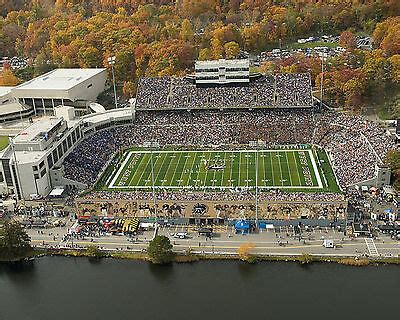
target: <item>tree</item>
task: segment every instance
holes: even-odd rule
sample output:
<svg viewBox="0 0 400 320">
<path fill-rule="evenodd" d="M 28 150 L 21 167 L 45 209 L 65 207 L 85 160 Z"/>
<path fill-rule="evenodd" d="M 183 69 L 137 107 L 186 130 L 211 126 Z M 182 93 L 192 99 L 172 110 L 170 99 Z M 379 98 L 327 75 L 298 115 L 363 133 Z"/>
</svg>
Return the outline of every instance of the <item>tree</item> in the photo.
<svg viewBox="0 0 400 320">
<path fill-rule="evenodd" d="M 400 151 L 394 150 L 392 150 L 388 152 L 386 156 L 385 161 L 390 167 L 392 171 L 393 179 L 393 183 L 394 187 L 398 190 L 400 190 Z"/>
<path fill-rule="evenodd" d="M 354 50 L 356 47 L 356 39 L 354 34 L 350 31 L 343 31 L 340 35 L 339 44 L 344 48 L 348 50 Z"/>
<path fill-rule="evenodd" d="M 389 62 L 391 63 L 391 77 L 392 81 L 396 83 L 400 83 L 400 54 L 396 54 L 389 58 Z"/>
<path fill-rule="evenodd" d="M 20 80 L 14 75 L 12 71 L 9 67 L 5 67 L 1 73 L 0 74 L 0 86 L 15 86 L 19 84 L 20 82 Z"/>
<path fill-rule="evenodd" d="M 94 245 L 88 245 L 86 249 L 86 255 L 90 258 L 94 258 L 98 259 L 104 256 L 103 252 L 96 246 Z"/>
<path fill-rule="evenodd" d="M 212 57 L 215 59 L 219 59 L 223 57 L 223 50 L 224 50 L 222 45 L 219 39 L 215 38 L 214 37 L 211 41 L 211 47 Z"/>
<path fill-rule="evenodd" d="M 245 243 L 241 245 L 240 246 L 238 249 L 238 255 L 240 259 L 240 260 L 250 262 L 252 263 L 255 262 L 255 257 L 251 255 L 251 251 L 254 249 L 255 245 L 252 243 Z"/>
<path fill-rule="evenodd" d="M 81 67 L 86 68 L 90 68 L 101 67 L 102 65 L 102 57 L 100 51 L 96 48 L 92 46 L 85 48 L 81 48 L 78 53 L 79 63 Z"/>
<path fill-rule="evenodd" d="M 180 33 L 180 36 L 182 40 L 190 42 L 193 41 L 194 35 L 193 29 L 192 25 L 188 19 L 184 19 L 182 22 Z"/>
<path fill-rule="evenodd" d="M 123 87 L 123 94 L 128 98 L 134 97 L 136 93 L 136 86 L 134 82 L 130 81 L 125 81 Z"/>
<path fill-rule="evenodd" d="M 150 241 L 149 246 L 147 252 L 151 261 L 156 264 L 166 264 L 171 262 L 172 260 L 174 255 L 172 251 L 173 246 L 172 246 L 168 237 L 160 235 L 157 235 Z"/>
<path fill-rule="evenodd" d="M 0 229 L 0 258 L 13 259 L 22 257 L 26 254 L 31 250 L 30 242 L 30 238 L 27 234 L 23 227 L 19 222 L 15 221 L 6 221 Z"/>
<path fill-rule="evenodd" d="M 225 55 L 227 59 L 232 59 L 237 58 L 240 52 L 240 49 L 239 44 L 233 41 L 232 41 L 230 42 L 229 42 L 224 45 Z"/>
<path fill-rule="evenodd" d="M 198 60 L 204 61 L 205 60 L 210 60 L 211 58 L 211 50 L 208 48 L 205 48 L 201 49 L 199 53 Z"/>
</svg>

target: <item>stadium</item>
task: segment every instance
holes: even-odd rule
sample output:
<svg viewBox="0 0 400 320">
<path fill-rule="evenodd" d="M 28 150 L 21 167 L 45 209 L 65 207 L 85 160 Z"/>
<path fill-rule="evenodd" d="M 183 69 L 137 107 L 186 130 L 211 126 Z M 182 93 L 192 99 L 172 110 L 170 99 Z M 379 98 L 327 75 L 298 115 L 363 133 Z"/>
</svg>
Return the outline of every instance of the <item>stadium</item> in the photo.
<svg viewBox="0 0 400 320">
<path fill-rule="evenodd" d="M 48 184 L 41 187 L 40 180 L 29 189 L 21 182 L 21 198 L 35 192 L 46 196 L 54 186 L 61 186 L 76 196 L 76 202 L 80 214 L 105 210 L 116 216 L 127 216 L 151 219 L 158 217 L 182 219 L 186 222 L 219 222 L 239 218 L 263 220 L 278 219 L 315 219 L 331 221 L 346 218 L 347 196 L 357 186 L 383 186 L 390 180 L 390 170 L 384 165 L 383 158 L 387 151 L 394 148 L 394 141 L 381 125 L 367 120 L 361 116 L 351 115 L 315 105 L 309 74 L 286 74 L 266 75 L 249 73 L 248 60 L 196 62 L 195 74 L 180 78 L 140 78 L 138 85 L 137 94 L 130 107 L 94 113 L 77 118 L 66 116 L 62 108 L 54 113 L 60 122 L 49 124 L 46 142 L 52 134 L 57 137 L 52 146 L 43 151 L 43 161 L 37 160 L 39 168 L 47 168 L 40 173 L 39 180 L 48 175 Z M 32 162 L 32 157 L 21 151 L 17 158 Z"/>
</svg>

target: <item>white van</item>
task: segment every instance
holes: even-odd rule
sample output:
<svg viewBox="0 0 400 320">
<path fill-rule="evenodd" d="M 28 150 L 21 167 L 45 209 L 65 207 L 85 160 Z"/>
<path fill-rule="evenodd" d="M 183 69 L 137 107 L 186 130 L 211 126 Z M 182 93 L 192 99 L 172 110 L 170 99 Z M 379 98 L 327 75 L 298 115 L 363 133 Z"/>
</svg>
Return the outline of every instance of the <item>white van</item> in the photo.
<svg viewBox="0 0 400 320">
<path fill-rule="evenodd" d="M 334 248 L 334 241 L 329 239 L 325 239 L 323 243 L 323 246 L 326 248 Z"/>
</svg>

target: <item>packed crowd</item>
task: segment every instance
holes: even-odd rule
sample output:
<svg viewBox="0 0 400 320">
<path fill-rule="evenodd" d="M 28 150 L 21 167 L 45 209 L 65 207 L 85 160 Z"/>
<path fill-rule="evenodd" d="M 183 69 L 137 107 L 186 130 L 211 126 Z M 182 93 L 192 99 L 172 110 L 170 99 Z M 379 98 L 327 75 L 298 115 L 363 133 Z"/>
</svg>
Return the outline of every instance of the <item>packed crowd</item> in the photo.
<svg viewBox="0 0 400 320">
<path fill-rule="evenodd" d="M 255 201 L 255 194 L 251 192 L 216 192 L 192 191 L 182 190 L 170 192 L 164 191 L 156 193 L 156 200 L 161 201 L 230 201 Z M 301 203 L 308 202 L 339 202 L 344 200 L 343 194 L 333 193 L 308 193 L 298 192 L 294 194 L 272 190 L 274 191 L 259 193 L 259 201 L 263 201 L 280 203 L 291 202 L 297 202 Z M 152 192 L 146 191 L 118 192 L 98 191 L 96 192 L 92 192 L 84 196 L 85 199 L 98 200 L 98 199 L 107 200 L 136 200 L 140 201 L 153 200 Z"/>
<path fill-rule="evenodd" d="M 395 147 L 394 141 L 386 133 L 385 129 L 376 123 L 368 121 L 361 117 L 325 110 L 315 114 L 310 110 L 271 110 L 261 109 L 250 111 L 217 111 L 199 110 L 190 112 L 186 111 L 167 111 L 159 112 L 145 111 L 137 113 L 137 117 L 133 125 L 109 128 L 95 133 L 80 143 L 68 156 L 64 162 L 65 176 L 90 186 L 94 184 L 100 172 L 110 160 L 112 154 L 122 148 L 134 145 L 141 145 L 147 141 L 158 141 L 161 147 L 166 145 L 207 147 L 224 146 L 234 147 L 236 145 L 247 144 L 252 140 L 265 140 L 268 146 L 279 144 L 300 144 L 312 142 L 328 150 L 331 156 L 335 172 L 341 186 L 345 187 L 374 177 L 375 164 L 381 162 L 387 151 Z M 177 197 L 178 193 L 173 193 L 170 197 Z"/>
<path fill-rule="evenodd" d="M 395 148 L 395 144 L 393 139 L 380 124 L 374 122 L 368 121 L 362 117 L 329 111 L 325 111 L 318 116 L 315 130 L 314 143 L 324 148 L 330 152 L 332 158 L 334 169 L 340 184 L 345 187 L 363 181 L 368 180 L 373 178 L 375 174 L 375 164 L 383 162 L 385 156 L 388 151 Z"/>
<path fill-rule="evenodd" d="M 310 79 L 308 74 L 279 74 L 275 76 L 263 76 L 251 82 L 247 85 L 207 87 L 196 86 L 191 80 L 184 78 L 169 78 L 165 77 L 157 78 L 143 78 L 139 80 L 136 104 L 137 109 L 181 109 L 194 109 L 205 108 L 209 109 L 232 108 L 284 107 L 306 107 L 312 105 L 311 84 Z"/>
</svg>

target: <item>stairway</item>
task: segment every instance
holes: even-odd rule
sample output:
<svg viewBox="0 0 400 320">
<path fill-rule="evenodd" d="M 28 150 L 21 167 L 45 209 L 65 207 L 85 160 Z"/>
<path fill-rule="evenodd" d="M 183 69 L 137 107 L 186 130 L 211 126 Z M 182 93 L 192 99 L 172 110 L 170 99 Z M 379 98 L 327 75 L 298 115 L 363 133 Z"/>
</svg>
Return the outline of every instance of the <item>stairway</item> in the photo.
<svg viewBox="0 0 400 320">
<path fill-rule="evenodd" d="M 379 256 L 379 254 L 377 248 L 373 239 L 371 238 L 364 238 L 368 251 L 370 256 L 375 257 Z"/>
</svg>

